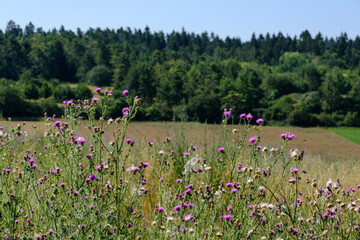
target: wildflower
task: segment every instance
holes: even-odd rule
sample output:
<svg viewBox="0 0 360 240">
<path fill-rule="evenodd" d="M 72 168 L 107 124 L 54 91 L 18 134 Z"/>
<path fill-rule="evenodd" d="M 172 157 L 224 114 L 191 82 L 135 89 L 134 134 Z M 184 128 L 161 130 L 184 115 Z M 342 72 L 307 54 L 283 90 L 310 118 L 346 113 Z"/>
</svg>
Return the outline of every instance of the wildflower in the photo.
<svg viewBox="0 0 360 240">
<path fill-rule="evenodd" d="M 289 181 L 289 183 L 295 183 L 296 181 L 296 179 L 294 178 L 290 178 Z"/>
<path fill-rule="evenodd" d="M 256 140 L 256 138 L 254 137 L 250 137 L 249 142 L 250 143 L 254 143 Z"/>
<path fill-rule="evenodd" d="M 126 139 L 125 142 L 132 146 L 134 145 L 134 141 L 131 139 Z"/>
<path fill-rule="evenodd" d="M 123 90 L 122 94 L 126 96 L 128 96 L 129 91 L 127 90 Z"/>
<path fill-rule="evenodd" d="M 300 170 L 296 168 L 292 168 L 291 171 L 294 173 L 296 173 Z"/>
<path fill-rule="evenodd" d="M 179 211 L 181 208 L 181 206 L 179 205 L 175 206 L 174 209 L 175 211 Z"/>
<path fill-rule="evenodd" d="M 220 153 L 224 153 L 225 151 L 226 150 L 222 147 L 218 149 L 219 154 Z"/>
<path fill-rule="evenodd" d="M 184 220 L 182 221 L 188 222 L 193 220 L 194 218 L 195 217 L 191 214 L 187 214 L 189 215 L 184 215 L 182 219 Z"/>
<path fill-rule="evenodd" d="M 247 116 L 245 115 L 247 114 L 243 113 L 239 115 L 239 118 L 243 118 Z"/>
<path fill-rule="evenodd" d="M 60 125 L 62 123 L 59 121 L 55 121 L 53 125 L 55 127 Z"/>
<path fill-rule="evenodd" d="M 145 168 L 149 166 L 149 164 L 144 162 L 141 162 L 141 165 Z"/>
<path fill-rule="evenodd" d="M 224 220 L 230 221 L 228 220 L 232 220 L 232 216 L 230 214 L 226 214 L 225 216 L 224 214 L 224 218 L 223 216 Z"/>
<path fill-rule="evenodd" d="M 64 187 L 65 185 L 65 183 L 63 182 L 59 184 L 60 187 Z"/>
<path fill-rule="evenodd" d="M 83 144 L 87 141 L 82 137 L 75 137 L 74 142 L 82 144 Z"/>
<path fill-rule="evenodd" d="M 189 156 L 191 154 L 188 152 L 184 152 L 184 156 Z"/>
<path fill-rule="evenodd" d="M 9 168 L 7 168 L 3 171 L 8 173 L 11 172 L 11 169 Z"/>
<path fill-rule="evenodd" d="M 232 115 L 231 114 L 229 111 L 225 111 L 224 113 L 224 117 L 227 118 L 228 118 Z"/>
<path fill-rule="evenodd" d="M 256 123 L 261 124 L 265 123 L 264 122 L 264 120 L 262 119 L 258 119 L 257 118 Z"/>
<path fill-rule="evenodd" d="M 97 98 L 92 98 L 91 101 L 94 102 L 98 102 L 100 100 Z"/>
<path fill-rule="evenodd" d="M 53 229 L 49 229 L 49 233 L 51 234 L 55 232 L 54 231 Z"/>
<path fill-rule="evenodd" d="M 166 210 L 162 207 L 157 207 L 157 211 L 160 212 L 162 212 Z"/>
<path fill-rule="evenodd" d="M 99 87 L 95 89 L 96 94 L 97 93 L 101 91 L 102 89 Z"/>
<path fill-rule="evenodd" d="M 138 167 L 133 166 L 131 167 L 130 167 L 126 170 L 130 172 L 131 172 L 135 174 L 136 172 L 140 170 Z"/>
<path fill-rule="evenodd" d="M 250 113 L 246 115 L 246 119 L 251 120 L 253 117 Z"/>
</svg>

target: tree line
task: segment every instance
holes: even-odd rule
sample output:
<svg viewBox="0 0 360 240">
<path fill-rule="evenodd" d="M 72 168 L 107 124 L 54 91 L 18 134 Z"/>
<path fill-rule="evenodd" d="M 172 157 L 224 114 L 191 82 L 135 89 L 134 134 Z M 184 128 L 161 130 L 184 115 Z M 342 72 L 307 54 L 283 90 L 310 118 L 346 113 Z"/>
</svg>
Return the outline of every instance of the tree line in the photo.
<svg viewBox="0 0 360 240">
<path fill-rule="evenodd" d="M 254 33 L 249 41 L 243 41 L 239 38 L 233 37 L 220 38 L 216 34 L 204 32 L 200 34 L 191 33 L 186 31 L 166 33 L 161 31 L 153 33 L 148 26 L 144 30 L 127 28 L 111 29 L 90 28 L 85 32 L 78 28 L 76 32 L 63 28 L 46 31 L 30 23 L 23 29 L 13 21 L 9 21 L 5 29 L 0 31 L 0 116 L 7 117 L 41 116 L 45 111 L 49 114 L 61 114 L 61 105 L 57 104 L 63 100 L 92 98 L 93 93 L 88 86 L 111 86 L 114 91 L 114 99 L 107 100 L 109 105 L 108 116 L 113 117 L 119 115 L 124 104 L 118 97 L 122 89 L 129 89 L 132 94 L 141 96 L 143 103 L 137 119 L 158 121 L 169 120 L 185 114 L 190 121 L 219 122 L 224 108 L 233 107 L 234 116 L 246 111 L 265 119 L 268 124 L 288 124 L 300 126 L 359 126 L 360 94 L 360 36 L 350 40 L 345 32 L 334 38 L 324 37 L 320 32 L 313 37 L 306 29 L 297 37 L 286 36 L 281 33 L 263 35 Z"/>
</svg>

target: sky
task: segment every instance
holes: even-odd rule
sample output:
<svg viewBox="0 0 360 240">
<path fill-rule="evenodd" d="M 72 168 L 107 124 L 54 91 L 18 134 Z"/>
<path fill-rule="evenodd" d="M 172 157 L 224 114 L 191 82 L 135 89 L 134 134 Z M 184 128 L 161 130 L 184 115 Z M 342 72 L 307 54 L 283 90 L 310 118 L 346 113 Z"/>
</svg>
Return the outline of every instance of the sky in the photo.
<svg viewBox="0 0 360 240">
<path fill-rule="evenodd" d="M 345 31 L 352 40 L 360 34 L 360 0 L 229 0 L 133 0 L 105 0 L 99 1 L 87 0 L 0 0 L 0 28 L 4 31 L 9 20 L 12 20 L 23 28 L 31 21 L 36 28 L 41 27 L 46 31 L 63 26 L 74 31 L 79 27 L 83 32 L 90 28 L 104 28 L 116 29 L 120 28 L 143 29 L 148 26 L 152 32 L 161 31 L 168 33 L 174 31 L 181 31 L 183 27 L 187 32 L 201 33 L 205 31 L 209 33 L 213 32 L 221 38 L 229 37 L 238 37 L 245 41 L 249 40 L 254 32 L 257 36 L 261 34 L 281 32 L 292 37 L 299 36 L 302 31 L 307 29 L 314 37 L 319 31 L 324 36 L 335 38 Z"/>
</svg>

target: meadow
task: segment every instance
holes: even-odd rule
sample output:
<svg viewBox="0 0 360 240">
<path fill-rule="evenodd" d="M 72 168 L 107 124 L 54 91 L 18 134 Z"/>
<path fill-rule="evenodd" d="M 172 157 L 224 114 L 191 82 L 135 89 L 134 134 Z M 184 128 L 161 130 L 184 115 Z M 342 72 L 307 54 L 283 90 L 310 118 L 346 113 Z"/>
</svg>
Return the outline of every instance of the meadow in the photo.
<svg viewBox="0 0 360 240">
<path fill-rule="evenodd" d="M 262 119 L 256 119 L 248 113 L 235 116 L 231 109 L 224 109 L 222 125 L 215 125 L 183 122 L 175 123 L 131 123 L 142 103 L 139 97 L 131 98 L 125 89 L 122 96 L 130 106 L 123 108 L 121 116 L 115 119 L 104 119 L 107 108 L 102 101 L 102 97 L 112 97 L 97 87 L 98 98 L 76 102 L 70 101 L 64 102 L 66 108 L 62 119 L 47 115 L 45 122 L 1 122 L 0 129 L 0 237 L 6 239 L 235 239 L 355 239 L 360 237 L 359 222 L 360 203 L 357 196 L 360 186 L 358 175 L 359 146 L 331 132 L 320 129 L 265 127 Z M 95 107 L 102 109 L 102 117 L 95 118 Z M 233 117 L 240 119 L 240 124 L 230 124 Z"/>
<path fill-rule="evenodd" d="M 360 144 L 360 128 L 330 128 L 327 130 L 329 130 L 357 144 Z"/>
</svg>

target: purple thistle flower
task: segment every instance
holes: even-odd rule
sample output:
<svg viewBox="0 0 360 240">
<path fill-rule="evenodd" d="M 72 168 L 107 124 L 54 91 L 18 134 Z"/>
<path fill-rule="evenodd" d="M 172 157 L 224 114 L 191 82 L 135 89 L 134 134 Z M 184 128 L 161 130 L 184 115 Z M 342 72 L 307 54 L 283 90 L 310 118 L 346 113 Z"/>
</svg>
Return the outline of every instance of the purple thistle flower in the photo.
<svg viewBox="0 0 360 240">
<path fill-rule="evenodd" d="M 294 168 L 290 169 L 293 171 L 291 172 L 297 173 L 299 170 L 300 169 Z"/>
<path fill-rule="evenodd" d="M 182 206 L 178 205 L 174 207 L 174 210 L 177 211 L 181 209 L 181 207 Z"/>
<path fill-rule="evenodd" d="M 60 125 L 62 123 L 59 121 L 55 121 L 53 125 L 55 127 Z"/>
<path fill-rule="evenodd" d="M 6 168 L 4 171 L 9 173 L 10 171 L 11 173 L 11 169 L 10 168 Z"/>
<path fill-rule="evenodd" d="M 246 119 L 251 120 L 253 117 L 250 113 L 246 115 Z"/>
<path fill-rule="evenodd" d="M 228 118 L 232 115 L 231 114 L 229 111 L 225 111 L 224 113 L 224 117 L 227 118 Z"/>
<path fill-rule="evenodd" d="M 128 96 L 129 91 L 127 90 L 123 90 L 122 94 L 126 96 Z"/>
<path fill-rule="evenodd" d="M 230 212 L 232 210 L 232 206 L 230 205 L 227 207 L 227 211 Z"/>
<path fill-rule="evenodd" d="M 95 89 L 95 91 L 96 93 L 101 91 L 102 89 L 99 87 Z"/>
<path fill-rule="evenodd" d="M 239 115 L 239 118 L 243 118 L 247 116 L 245 115 L 247 114 L 243 113 Z"/>
<path fill-rule="evenodd" d="M 218 149 L 219 154 L 220 153 L 224 153 L 225 149 L 222 147 Z"/>
<path fill-rule="evenodd" d="M 265 123 L 264 122 L 264 120 L 262 119 L 258 119 L 257 118 L 256 123 L 261 124 Z"/>
<path fill-rule="evenodd" d="M 160 212 L 162 212 L 166 210 L 162 207 L 157 207 L 157 211 Z"/>
<path fill-rule="evenodd" d="M 65 183 L 63 182 L 59 184 L 60 187 L 64 187 L 65 185 Z"/>
<path fill-rule="evenodd" d="M 53 229 L 49 229 L 49 233 L 51 234 L 55 232 L 54 231 Z"/>
<path fill-rule="evenodd" d="M 94 102 L 98 102 L 100 100 L 97 98 L 92 98 L 91 101 Z"/>
<path fill-rule="evenodd" d="M 256 140 L 256 138 L 254 137 L 250 137 L 249 141 L 250 143 L 254 143 Z"/>
<path fill-rule="evenodd" d="M 232 217 L 230 214 L 226 214 L 225 216 L 224 214 L 224 218 L 223 216 L 224 220 L 225 220 L 229 221 L 230 219 L 231 221 Z"/>
</svg>

